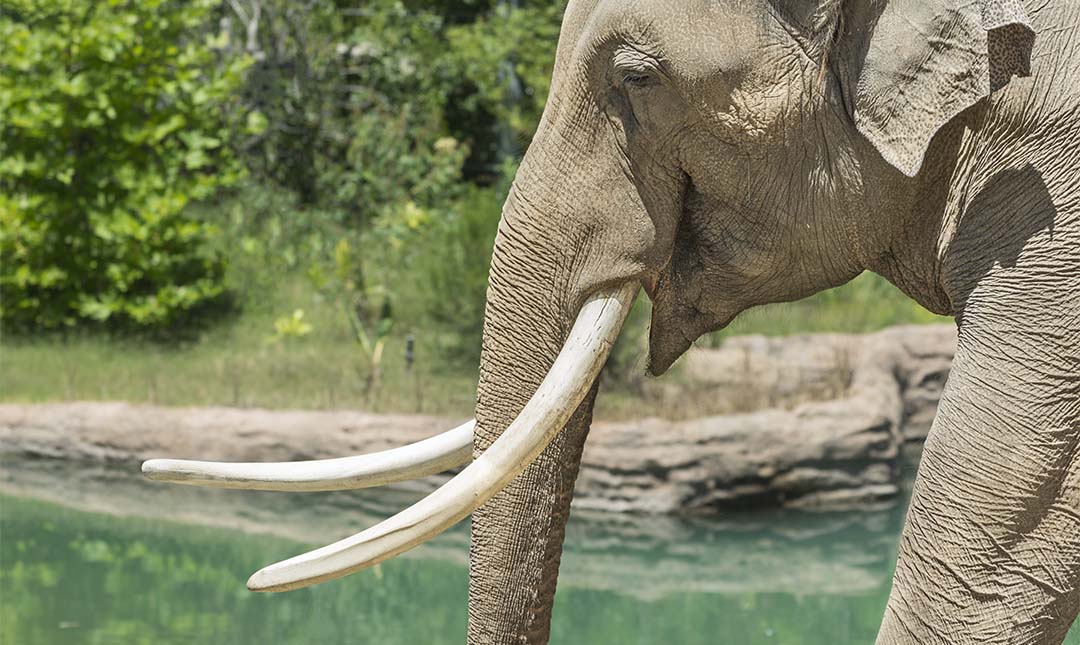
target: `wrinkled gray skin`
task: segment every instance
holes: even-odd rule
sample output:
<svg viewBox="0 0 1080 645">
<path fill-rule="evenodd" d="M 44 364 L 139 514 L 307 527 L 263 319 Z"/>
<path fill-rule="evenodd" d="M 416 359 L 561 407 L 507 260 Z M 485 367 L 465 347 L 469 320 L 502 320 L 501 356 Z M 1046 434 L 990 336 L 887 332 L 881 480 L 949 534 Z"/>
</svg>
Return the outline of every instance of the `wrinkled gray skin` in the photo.
<svg viewBox="0 0 1080 645">
<path fill-rule="evenodd" d="M 548 107 L 506 203 L 492 263 L 478 403 L 476 453 L 483 452 L 511 421 L 545 375 L 583 299 L 596 289 L 630 279 L 642 282 L 654 302 L 650 371 L 662 374 L 700 334 L 722 327 L 747 307 L 803 297 L 847 281 L 866 268 L 883 275 L 924 306 L 959 320 L 959 344 L 953 372 L 927 447 L 901 543 L 898 568 L 878 643 L 1058 643 L 1080 610 L 1080 94 L 1080 2 L 1061 0 L 572 0 L 567 8 Z M 569 504 L 591 415 L 592 396 L 538 462 L 473 516 L 469 624 L 470 643 L 545 643 Z"/>
</svg>

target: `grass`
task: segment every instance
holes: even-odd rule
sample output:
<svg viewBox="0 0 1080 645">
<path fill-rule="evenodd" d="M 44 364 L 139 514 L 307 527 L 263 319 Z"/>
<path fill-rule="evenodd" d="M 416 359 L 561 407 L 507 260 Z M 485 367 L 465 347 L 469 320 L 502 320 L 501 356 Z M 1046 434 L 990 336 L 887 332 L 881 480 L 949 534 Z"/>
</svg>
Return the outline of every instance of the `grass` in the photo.
<svg viewBox="0 0 1080 645">
<path fill-rule="evenodd" d="M 274 280 L 275 287 L 235 318 L 221 322 L 192 341 L 169 345 L 92 336 L 5 338 L 0 359 L 0 401 L 35 402 L 70 400 L 119 400 L 175 406 L 225 406 L 315 409 L 367 409 L 379 412 L 427 413 L 464 417 L 472 414 L 477 366 L 447 359 L 441 346 L 453 342 L 443 334 L 412 328 L 417 340 L 413 369 L 406 367 L 404 329 L 389 338 L 384 355 L 381 386 L 365 396 L 366 362 L 350 336 L 348 324 L 339 308 L 315 295 L 303 276 L 293 275 Z M 755 333 L 773 335 L 821 331 L 863 332 L 903 323 L 924 323 L 942 320 L 917 306 L 882 279 L 867 273 L 845 286 L 797 303 L 773 305 L 746 312 L 728 329 L 700 342 L 713 346 L 729 335 Z M 634 314 L 629 345 L 622 350 L 623 376 L 608 383 L 597 410 L 599 418 L 624 417 L 655 413 L 655 402 L 641 396 L 648 308 L 646 303 Z M 275 320 L 301 308 L 313 331 L 306 336 L 273 341 Z M 671 377 L 677 383 L 680 377 L 677 370 Z"/>
<path fill-rule="evenodd" d="M 466 417 L 473 413 L 479 337 L 489 255 L 504 196 L 498 188 L 467 190 L 462 202 L 443 211 L 426 213 L 428 224 L 412 226 L 413 211 L 386 214 L 386 221 L 364 235 L 338 213 L 302 206 L 289 194 L 252 184 L 220 199 L 197 205 L 195 213 L 221 230 L 214 243 L 228 256 L 227 284 L 240 306 L 238 313 L 193 333 L 196 337 L 166 343 L 75 333 L 64 336 L 4 337 L 0 349 L 0 401 L 118 400 L 174 406 L 224 406 L 311 409 L 363 409 L 379 412 L 424 413 Z M 698 341 L 701 346 L 717 346 L 729 335 L 756 333 L 775 335 L 819 331 L 866 332 L 897 324 L 939 321 L 878 276 L 866 273 L 844 286 L 799 302 L 762 307 L 744 313 L 727 329 Z M 641 296 L 615 351 L 596 413 L 600 417 L 631 417 L 663 412 L 644 377 L 649 303 Z M 393 297 L 394 328 L 384 347 L 380 386 L 368 389 L 369 363 L 356 342 L 342 304 L 345 291 L 324 288 L 343 268 L 349 277 L 363 274 L 377 287 L 370 298 Z M 302 335 L 276 335 L 275 323 L 301 309 L 309 332 Z M 415 337 L 415 363 L 406 365 L 406 337 Z M 681 387 L 677 396 L 716 396 Z M 688 400 L 682 410 L 713 409 Z M 678 368 L 663 382 L 679 384 Z"/>
<path fill-rule="evenodd" d="M 305 281 L 297 278 L 284 281 L 272 295 L 272 300 L 220 324 L 194 340 L 175 345 L 87 336 L 5 340 L 0 364 L 0 398 L 6 401 L 121 400 L 176 406 L 226 406 L 311 409 L 366 408 L 378 411 L 424 412 L 463 416 L 471 415 L 475 383 L 470 370 L 452 370 L 439 359 L 435 338 L 419 340 L 413 369 L 406 369 L 403 337 L 390 337 L 385 348 L 381 387 L 366 396 L 367 362 L 350 335 L 348 323 L 339 308 L 312 295 Z M 313 330 L 308 336 L 274 340 L 275 320 L 301 308 Z"/>
<path fill-rule="evenodd" d="M 710 336 L 709 341 L 713 343 L 720 341 L 726 336 L 758 333 L 770 336 L 790 335 L 795 333 L 830 332 L 862 333 L 902 324 L 925 324 L 949 320 L 926 310 L 906 296 L 884 279 L 867 271 L 842 287 L 822 292 L 804 300 L 756 308 L 743 313 L 726 330 Z"/>
</svg>

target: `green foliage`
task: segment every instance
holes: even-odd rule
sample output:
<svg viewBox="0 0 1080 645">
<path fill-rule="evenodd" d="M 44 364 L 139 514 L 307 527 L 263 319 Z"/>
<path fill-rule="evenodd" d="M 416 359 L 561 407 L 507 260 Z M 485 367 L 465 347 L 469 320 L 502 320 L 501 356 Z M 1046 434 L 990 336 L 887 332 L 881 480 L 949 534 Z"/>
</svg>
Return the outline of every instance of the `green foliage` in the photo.
<svg viewBox="0 0 1080 645">
<path fill-rule="evenodd" d="M 223 298 L 223 258 L 204 249 L 214 229 L 185 217 L 183 210 L 190 201 L 208 197 L 219 186 L 233 181 L 241 172 L 228 146 L 229 126 L 222 113 L 242 80 L 245 59 L 223 60 L 217 50 L 221 39 L 202 30 L 216 2 L 205 0 L 189 1 L 99 2 L 95 0 L 4 0 L 0 8 L 0 173 L 0 254 L 4 259 L 0 279 L 0 317 L 9 329 L 66 328 L 81 322 L 106 323 L 113 328 L 163 328 L 189 320 L 192 313 Z"/>
<path fill-rule="evenodd" d="M 483 16 L 472 24 L 456 26 L 448 30 L 447 37 L 461 75 L 477 89 L 465 105 L 470 108 L 493 116 L 509 129 L 509 134 L 522 150 L 528 147 L 547 100 L 563 11 L 564 2 L 534 2 L 518 9 L 503 8 L 495 14 Z M 511 71 L 514 77 L 513 82 L 509 77 Z"/>
<path fill-rule="evenodd" d="M 312 262 L 332 263 L 333 245 L 344 236 L 356 241 L 360 232 L 341 225 L 343 216 L 338 211 L 303 205 L 295 192 L 251 181 L 243 181 L 235 187 L 222 191 L 214 198 L 192 206 L 188 211 L 193 219 L 212 224 L 218 233 L 209 245 L 213 252 L 228 255 L 229 262 L 226 273 L 226 284 L 244 310 L 259 315 L 270 313 L 280 314 L 280 309 L 267 310 L 277 303 L 269 296 L 275 293 L 285 276 L 302 278 L 311 268 Z"/>
<path fill-rule="evenodd" d="M 461 181 L 461 169 L 470 147 L 452 135 L 444 120 L 444 108 L 457 81 L 445 56 L 444 16 L 436 10 L 411 11 L 399 2 L 382 0 L 365 4 L 362 10 L 339 9 L 332 3 L 298 3 L 285 0 L 264 0 L 259 18 L 241 2 L 230 3 L 236 13 L 231 47 L 237 50 L 254 23 L 257 37 L 244 42 L 243 48 L 255 61 L 242 99 L 256 117 L 249 124 L 245 149 L 256 176 L 295 191 L 302 203 L 337 210 L 354 226 L 365 227 L 385 212 L 409 200 L 427 207 L 453 197 Z"/>
<path fill-rule="evenodd" d="M 312 325 L 304 320 L 305 314 L 303 309 L 295 309 L 291 315 L 278 318 L 274 323 L 275 333 L 272 337 L 272 341 L 279 342 L 294 338 L 301 338 L 310 334 L 314 329 Z"/>
<path fill-rule="evenodd" d="M 536 126 L 546 98 L 563 3 L 547 0 L 511 10 L 488 1 L 443 2 L 374 0 L 358 8 L 340 8 L 331 3 L 298 3 L 285 0 L 265 0 L 248 4 L 237 0 L 229 17 L 233 26 L 230 51 L 243 51 L 256 60 L 242 95 L 250 115 L 244 147 L 255 175 L 296 192 L 302 203 L 335 209 L 361 228 L 407 201 L 424 208 L 439 208 L 462 195 L 461 178 L 485 183 L 497 178 L 499 162 L 523 148 Z"/>
<path fill-rule="evenodd" d="M 441 38 L 445 18 L 435 11 L 410 11 L 397 2 L 381 0 L 366 5 L 367 15 L 352 26 L 338 47 L 339 85 L 345 96 L 338 103 L 335 117 L 324 124 L 325 152 L 318 160 L 322 194 L 334 204 L 371 213 L 410 201 L 427 208 L 447 202 L 459 192 L 462 165 L 469 151 L 468 145 L 451 135 L 443 113 L 456 82 Z"/>
<path fill-rule="evenodd" d="M 376 0 L 357 10 L 320 2 L 294 3 L 283 0 L 122 3 L 4 1 L 2 70 L 8 71 L 0 86 L 0 107 L 8 115 L 0 141 L 0 215 L 3 219 L 3 321 L 11 328 L 62 328 L 93 320 L 116 328 L 179 326 L 204 305 L 222 300 L 224 259 L 235 247 L 213 243 L 217 228 L 230 226 L 226 213 L 190 218 L 189 203 L 207 199 L 242 173 L 233 149 L 258 180 L 281 184 L 318 217 L 309 227 L 331 245 L 345 227 L 367 244 L 387 244 L 384 233 L 400 223 L 402 212 L 458 213 L 464 201 L 476 201 L 461 172 L 485 183 L 498 176 L 495 161 L 529 139 L 546 97 L 562 2 L 525 2 L 523 8 L 507 9 L 490 1 L 439 2 Z M 462 216 L 433 217 L 432 239 L 448 240 Z M 480 269 L 474 266 L 466 276 L 475 295 Z M 207 33 L 208 19 L 225 27 L 221 33 Z M 449 322 L 450 316 L 433 306 L 435 319 Z M 388 289 L 377 281 L 363 288 Z M 480 317 L 469 315 L 471 329 Z M 279 230 L 303 228 L 290 223 Z"/>
<path fill-rule="evenodd" d="M 430 326 L 422 331 L 445 334 L 445 340 L 439 346 L 448 357 L 471 366 L 478 365 L 490 262 L 505 192 L 497 188 L 473 188 L 469 189 L 460 200 L 445 210 L 406 245 L 410 252 L 401 262 L 402 269 L 394 282 L 403 284 L 418 304 L 416 320 L 429 322 Z"/>
<path fill-rule="evenodd" d="M 332 279 L 328 279 L 317 271 L 319 266 L 313 266 L 309 274 L 316 289 L 331 301 L 339 305 L 349 326 L 354 343 L 363 355 L 367 370 L 367 378 L 365 384 L 365 398 L 370 399 L 380 384 L 383 352 L 394 325 L 393 311 L 390 296 L 385 289 L 370 289 L 365 279 L 364 263 L 345 238 L 341 238 L 334 247 Z"/>
<path fill-rule="evenodd" d="M 239 96 L 247 113 L 244 134 L 240 142 L 246 162 L 254 177 L 291 190 L 305 203 L 314 203 L 318 198 L 317 155 L 321 154 L 321 130 L 332 106 L 336 68 L 334 62 L 334 39 L 342 32 L 334 2 L 289 2 L 285 0 L 237 0 L 223 5 L 223 24 L 229 27 L 225 49 L 230 56 L 251 58 L 252 64 Z"/>
<path fill-rule="evenodd" d="M 373 357 L 381 318 L 378 309 L 392 300 L 399 329 L 433 338 L 444 355 L 474 363 L 479 350 L 488 265 L 504 188 L 478 188 L 462 181 L 465 176 L 482 184 L 506 182 L 505 166 L 530 138 L 545 104 L 563 5 L 561 1 L 527 2 L 520 9 L 489 1 L 444 2 L 376 0 L 354 10 L 268 0 L 255 43 L 248 39 L 244 50 L 256 60 L 244 96 L 251 113 L 260 115 L 246 144 L 257 176 L 270 179 L 296 193 L 304 217 L 318 217 L 325 232 L 349 243 L 358 263 L 350 297 L 341 295 L 350 282 L 335 278 L 324 247 L 316 252 L 307 271 L 324 298 L 350 301 L 352 327 L 366 357 Z M 254 13 L 234 7 L 236 26 L 231 46 L 238 47 Z"/>
</svg>

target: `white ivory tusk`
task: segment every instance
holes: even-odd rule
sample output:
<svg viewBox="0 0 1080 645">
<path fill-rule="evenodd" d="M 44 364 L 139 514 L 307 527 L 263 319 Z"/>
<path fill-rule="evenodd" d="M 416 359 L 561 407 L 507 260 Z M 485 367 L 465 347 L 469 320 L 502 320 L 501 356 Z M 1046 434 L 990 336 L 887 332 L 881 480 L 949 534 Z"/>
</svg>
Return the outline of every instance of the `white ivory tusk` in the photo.
<svg viewBox="0 0 1080 645">
<path fill-rule="evenodd" d="M 231 463 L 161 459 L 144 462 L 142 472 L 150 479 L 180 484 L 219 488 L 284 491 L 324 491 L 358 489 L 411 480 L 452 469 L 471 461 L 475 420 L 427 439 L 405 446 L 375 453 L 342 458 L 297 462 L 273 463 Z"/>
<path fill-rule="evenodd" d="M 338 578 L 386 560 L 431 539 L 463 519 L 505 487 L 539 456 L 563 428 L 584 399 L 600 372 L 630 310 L 639 287 L 636 281 L 596 294 L 584 304 L 560 353 L 538 389 L 512 424 L 482 455 L 446 484 L 412 506 L 380 523 L 349 538 L 264 568 L 250 577 L 247 588 L 256 591 L 287 591 Z"/>
</svg>

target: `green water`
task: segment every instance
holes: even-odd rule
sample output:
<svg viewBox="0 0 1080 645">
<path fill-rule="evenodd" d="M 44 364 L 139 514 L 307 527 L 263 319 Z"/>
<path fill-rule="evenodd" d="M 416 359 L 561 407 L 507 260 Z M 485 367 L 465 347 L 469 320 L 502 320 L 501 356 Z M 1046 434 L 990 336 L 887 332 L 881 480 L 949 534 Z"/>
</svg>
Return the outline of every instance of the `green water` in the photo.
<svg viewBox="0 0 1080 645">
<path fill-rule="evenodd" d="M 406 557 L 336 582 L 282 595 L 251 594 L 243 588 L 247 575 L 260 566 L 370 524 L 417 495 L 396 493 L 299 496 L 171 488 L 145 483 L 131 473 L 31 463 L 5 466 L 0 499 L 0 641 L 3 645 L 104 644 L 215 644 L 462 643 L 466 632 L 467 526 L 460 527 Z M 599 515 L 575 517 L 569 529 L 552 634 L 552 643 L 688 644 L 715 643 L 847 644 L 872 642 L 886 601 L 903 509 L 898 505 L 876 511 L 829 514 L 759 513 L 696 521 Z M 187 524 L 164 520 L 179 515 Z M 1067 643 L 1080 644 L 1075 632 Z"/>
</svg>

